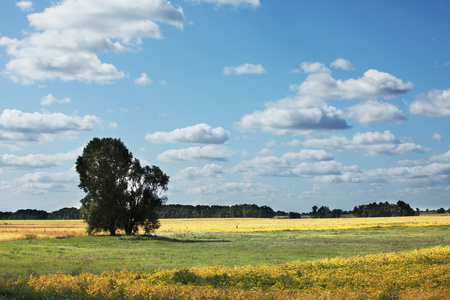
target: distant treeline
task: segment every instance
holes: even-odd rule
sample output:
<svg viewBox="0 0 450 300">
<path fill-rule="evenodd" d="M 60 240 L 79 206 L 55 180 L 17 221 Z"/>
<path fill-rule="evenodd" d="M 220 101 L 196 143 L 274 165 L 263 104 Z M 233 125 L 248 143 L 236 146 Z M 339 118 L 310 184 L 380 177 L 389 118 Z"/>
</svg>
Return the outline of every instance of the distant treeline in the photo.
<svg viewBox="0 0 450 300">
<path fill-rule="evenodd" d="M 214 205 L 210 206 L 206 205 L 199 205 L 195 206 L 189 205 L 171 204 L 162 206 L 159 211 L 159 216 L 164 219 L 167 218 L 274 218 L 277 214 L 273 209 L 267 206 L 261 206 L 245 204 L 241 205 L 226 206 Z M 283 212 L 278 212 L 279 215 L 287 216 L 287 213 Z"/>
<path fill-rule="evenodd" d="M 420 209 L 411 209 L 410 205 L 402 201 L 398 201 L 395 205 L 387 202 L 372 203 L 363 205 L 355 206 L 352 211 L 344 211 L 340 209 L 330 209 L 326 206 L 317 207 L 313 206 L 311 211 L 307 213 L 276 211 L 267 206 L 260 206 L 253 204 L 246 204 L 229 206 L 213 205 L 189 205 L 175 204 L 163 205 L 159 211 L 159 217 L 163 219 L 174 218 L 272 218 L 276 217 L 293 218 L 300 218 L 303 216 L 308 216 L 312 218 L 339 218 L 343 215 L 353 214 L 356 217 L 379 217 L 402 216 L 409 216 L 420 215 Z M 0 212 L 0 220 L 49 220 L 56 219 L 60 220 L 77 219 L 82 219 L 80 209 L 73 208 L 65 208 L 49 213 L 43 210 L 29 209 L 22 209 L 15 212 Z M 447 212 L 444 208 L 440 208 L 435 212 L 440 213 Z"/>
<path fill-rule="evenodd" d="M 420 210 L 418 209 L 415 210 L 410 207 L 410 205 L 402 201 L 398 201 L 397 204 L 391 204 L 387 202 L 381 202 L 377 204 L 376 202 L 370 204 L 357 206 L 353 208 L 353 212 L 354 216 L 359 217 L 380 217 L 403 216 L 409 216 L 420 215 Z"/>
<path fill-rule="evenodd" d="M 62 209 L 49 213 L 43 210 L 29 209 L 21 209 L 15 212 L 0 212 L 0 220 L 53 220 L 51 219 L 60 220 L 77 219 L 81 219 L 81 213 L 79 209 L 75 208 L 62 208 Z"/>
</svg>

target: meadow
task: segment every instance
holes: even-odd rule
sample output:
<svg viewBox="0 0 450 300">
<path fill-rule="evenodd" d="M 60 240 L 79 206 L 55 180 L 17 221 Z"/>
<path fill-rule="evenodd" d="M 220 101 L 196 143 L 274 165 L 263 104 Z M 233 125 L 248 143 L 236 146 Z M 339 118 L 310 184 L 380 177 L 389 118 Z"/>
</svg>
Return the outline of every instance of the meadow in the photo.
<svg viewBox="0 0 450 300">
<path fill-rule="evenodd" d="M 5 221 L 0 227 L 0 294 L 6 299 L 25 299 L 29 292 L 34 299 L 90 298 L 97 297 L 159 299 L 290 299 L 431 299 L 445 299 L 450 291 L 450 214 L 413 217 L 381 218 L 304 219 L 187 219 L 161 220 L 161 227 L 154 236 L 86 236 L 82 221 Z"/>
</svg>

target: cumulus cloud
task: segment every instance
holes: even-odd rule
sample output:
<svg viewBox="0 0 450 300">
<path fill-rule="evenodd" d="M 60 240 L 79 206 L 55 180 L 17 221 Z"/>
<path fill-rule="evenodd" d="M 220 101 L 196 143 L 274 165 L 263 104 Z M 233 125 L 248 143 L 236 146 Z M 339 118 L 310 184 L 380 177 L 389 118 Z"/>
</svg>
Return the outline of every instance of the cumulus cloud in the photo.
<svg viewBox="0 0 450 300">
<path fill-rule="evenodd" d="M 32 142 L 39 142 L 52 140 L 56 137 L 63 136 L 69 136 L 80 132 L 93 130 L 94 126 L 100 123 L 100 119 L 97 116 L 87 115 L 83 117 L 75 116 L 70 116 L 60 113 L 28 113 L 12 109 L 5 109 L 0 116 L 0 140 L 9 143 Z"/>
<path fill-rule="evenodd" d="M 307 134 L 319 130 L 338 130 L 350 128 L 346 120 L 343 111 L 325 103 L 325 98 L 356 99 L 389 98 L 409 91 L 414 85 L 410 82 L 405 82 L 389 74 L 372 69 L 365 72 L 363 76 L 357 79 L 339 80 L 332 77 L 330 69 L 320 62 L 303 62 L 300 66 L 302 71 L 309 74 L 304 82 L 298 85 L 291 85 L 291 89 L 298 93 L 292 98 L 286 98 L 274 103 L 266 103 L 266 110 L 259 110 L 243 116 L 240 121 L 235 123 L 237 129 L 244 131 L 255 129 L 274 134 L 285 135 L 298 135 Z M 373 100 L 350 108 L 348 115 L 365 124 L 380 122 L 402 121 L 407 119 L 400 110 L 392 104 L 375 102 Z M 343 59 L 337 59 L 331 64 L 333 68 L 350 69 L 352 63 Z"/>
<path fill-rule="evenodd" d="M 146 73 L 141 73 L 141 75 L 140 77 L 136 79 L 134 83 L 137 85 L 143 86 L 147 85 L 151 85 L 153 82 L 153 80 L 149 77 L 148 77 Z"/>
<path fill-rule="evenodd" d="M 146 135 L 145 139 L 153 143 L 186 143 L 209 144 L 220 144 L 224 143 L 229 139 L 230 133 L 221 127 L 213 128 L 207 124 L 201 123 L 196 125 L 174 130 L 170 132 L 157 132 L 150 134 Z"/>
<path fill-rule="evenodd" d="M 224 172 L 223 167 L 216 164 L 209 164 L 202 167 L 203 168 L 193 167 L 188 167 L 178 172 L 174 177 L 177 179 L 187 179 L 191 180 L 205 178 L 209 179 L 214 178 L 219 178 Z"/>
<path fill-rule="evenodd" d="M 227 193 L 225 194 L 234 193 L 244 194 L 251 193 L 253 198 L 258 194 L 266 194 L 274 191 L 274 187 L 266 184 L 249 182 L 226 182 L 224 183 L 210 184 L 192 188 L 188 189 L 187 193 L 194 194 L 206 194 L 206 195 Z"/>
<path fill-rule="evenodd" d="M 55 98 L 52 94 L 48 94 L 48 95 L 43 97 L 41 100 L 41 105 L 48 106 L 55 103 L 62 104 L 66 103 L 70 103 L 71 101 L 71 99 L 70 98 L 66 98 L 59 100 Z"/>
<path fill-rule="evenodd" d="M 350 61 L 340 58 L 338 58 L 329 65 L 332 67 L 338 69 L 348 70 L 352 70 L 353 68 L 353 67 Z"/>
<path fill-rule="evenodd" d="M 437 133 L 434 133 L 431 137 L 431 139 L 434 139 L 438 141 L 442 141 L 444 140 L 441 134 Z"/>
<path fill-rule="evenodd" d="M 324 98 L 357 99 L 377 98 L 379 97 L 388 98 L 396 96 L 407 92 L 413 88 L 412 82 L 405 82 L 390 74 L 373 69 L 366 71 L 362 77 L 356 79 L 340 80 L 336 79 L 331 76 L 331 70 L 321 63 L 316 62 L 314 63 L 302 63 L 301 67 L 305 73 L 311 73 L 301 85 L 293 86 L 300 95 L 305 95 L 316 96 Z"/>
<path fill-rule="evenodd" d="M 320 161 L 327 161 L 332 160 L 334 159 L 333 155 L 323 150 L 309 149 L 304 149 L 296 153 L 288 153 L 284 155 L 283 154 L 283 159 L 294 160 L 301 160 Z"/>
<path fill-rule="evenodd" d="M 200 3 L 206 3 L 215 4 L 219 6 L 224 5 L 229 5 L 237 7 L 241 7 L 241 6 L 245 7 L 247 6 L 252 7 L 256 7 L 255 8 L 260 6 L 260 0 L 191 0 L 189 1 Z"/>
<path fill-rule="evenodd" d="M 33 10 L 32 3 L 31 1 L 18 1 L 20 2 L 16 2 L 16 6 L 18 7 L 23 11 L 31 11 Z"/>
<path fill-rule="evenodd" d="M 310 102 L 304 98 L 297 97 L 293 99 L 287 98 L 274 103 L 267 103 L 264 111 L 256 111 L 251 114 L 243 116 L 240 121 L 235 124 L 237 129 L 244 130 L 260 129 L 265 132 L 276 134 L 298 135 L 303 134 L 318 130 L 345 129 L 350 127 L 344 118 L 343 112 L 335 107 L 329 106 L 319 100 L 319 103 L 314 101 Z"/>
<path fill-rule="evenodd" d="M 13 80 L 25 84 L 29 84 L 35 81 L 58 79 L 65 81 L 75 80 L 89 82 L 93 81 L 102 83 L 121 78 L 125 76 L 124 72 L 118 71 L 114 65 L 102 62 L 96 54 L 106 52 L 124 52 L 142 43 L 142 39 L 147 37 L 159 39 L 163 36 L 157 23 L 165 23 L 182 28 L 184 21 L 184 15 L 181 8 L 176 8 L 167 0 L 151 1 L 143 1 L 101 0 L 97 1 L 81 0 L 62 0 L 41 12 L 28 15 L 29 24 L 35 30 L 25 38 L 21 40 L 5 37 L 0 37 L 0 46 L 6 47 L 7 53 L 13 58 L 7 63 L 5 73 Z"/>
<path fill-rule="evenodd" d="M 211 145 L 201 147 L 193 147 L 181 149 L 173 150 L 169 150 L 162 153 L 157 156 L 157 159 L 161 161 L 222 161 L 226 161 L 234 152 L 225 147 L 221 146 Z"/>
<path fill-rule="evenodd" d="M 25 194 L 40 195 L 47 194 L 50 192 L 67 192 L 75 190 L 78 175 L 73 167 L 67 171 L 63 172 L 38 172 L 27 174 L 15 180 L 15 184 L 19 184 L 18 192 Z"/>
<path fill-rule="evenodd" d="M 262 74 L 266 73 L 266 71 L 261 64 L 256 64 L 258 65 L 252 64 L 247 63 L 242 65 L 238 66 L 225 67 L 223 70 L 223 74 L 226 75 L 234 75 L 253 74 Z"/>
<path fill-rule="evenodd" d="M 415 101 L 411 103 L 410 108 L 410 113 L 415 114 L 425 115 L 431 117 L 450 117 L 450 89 L 446 90 L 434 90 L 425 95 L 420 95 Z"/>
<path fill-rule="evenodd" d="M 0 168 L 16 169 L 31 168 L 46 168 L 61 165 L 65 161 L 75 161 L 78 156 L 82 154 L 82 148 L 76 150 L 65 153 L 59 153 L 50 155 L 38 154 L 31 154 L 23 156 L 19 156 L 10 154 L 6 154 L 0 155 Z"/>
<path fill-rule="evenodd" d="M 326 148 L 341 151 L 357 151 L 362 153 L 367 156 L 390 155 L 397 155 L 409 152 L 414 152 L 423 153 L 429 151 L 430 149 L 424 147 L 416 144 L 399 140 L 389 131 L 384 131 L 383 133 L 377 132 L 356 133 L 352 139 L 340 136 L 335 136 L 324 139 L 312 139 L 304 141 L 302 145 L 309 147 Z"/>
<path fill-rule="evenodd" d="M 406 116 L 402 112 L 400 109 L 393 105 L 388 103 L 379 102 L 372 100 L 362 103 L 349 108 L 347 115 L 348 117 L 357 119 L 361 123 L 368 125 L 379 122 L 401 122 L 407 120 Z"/>
<path fill-rule="evenodd" d="M 308 149 L 304 149 L 298 152 L 292 152 L 284 154 L 280 157 L 274 156 L 259 156 L 247 161 L 242 161 L 236 165 L 233 169 L 234 172 L 242 172 L 250 174 L 253 176 L 299 176 L 294 171 L 299 165 L 297 164 L 301 161 L 305 161 L 325 162 L 334 160 L 333 155 L 323 150 Z M 300 165 L 310 164 L 305 162 Z"/>
</svg>

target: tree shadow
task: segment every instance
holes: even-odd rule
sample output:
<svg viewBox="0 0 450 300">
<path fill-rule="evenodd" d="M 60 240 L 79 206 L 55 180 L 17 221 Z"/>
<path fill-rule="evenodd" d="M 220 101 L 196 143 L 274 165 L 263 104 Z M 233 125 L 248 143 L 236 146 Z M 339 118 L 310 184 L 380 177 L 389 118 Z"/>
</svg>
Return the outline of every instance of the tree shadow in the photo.
<svg viewBox="0 0 450 300">
<path fill-rule="evenodd" d="M 136 241 L 141 240 L 152 240 L 168 242 L 177 243 L 221 243 L 230 242 L 229 240 L 219 239 L 202 239 L 176 238 L 172 238 L 163 236 L 151 235 L 134 235 L 130 236 L 120 236 L 119 239 L 124 240 Z"/>
</svg>

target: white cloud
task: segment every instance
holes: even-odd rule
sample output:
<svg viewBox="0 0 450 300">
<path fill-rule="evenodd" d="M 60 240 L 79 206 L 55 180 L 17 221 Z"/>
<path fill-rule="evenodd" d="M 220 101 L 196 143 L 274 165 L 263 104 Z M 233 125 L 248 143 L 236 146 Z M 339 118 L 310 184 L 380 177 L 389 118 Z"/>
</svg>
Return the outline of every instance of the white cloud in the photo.
<svg viewBox="0 0 450 300">
<path fill-rule="evenodd" d="M 299 176 L 299 173 L 294 170 L 301 165 L 315 165 L 315 163 L 312 164 L 308 163 L 301 163 L 299 166 L 297 162 L 306 160 L 320 162 L 327 162 L 333 160 L 333 155 L 323 150 L 304 149 L 296 153 L 286 153 L 280 157 L 274 156 L 259 156 L 247 161 L 242 161 L 236 165 L 233 169 L 234 172 L 243 172 L 249 174 L 252 176 L 279 176 L 283 177 L 288 176 Z"/>
<path fill-rule="evenodd" d="M 304 98 L 298 97 L 294 99 L 287 98 L 274 103 L 267 103 L 265 111 L 256 111 L 251 114 L 243 116 L 240 121 L 235 124 L 237 129 L 244 130 L 260 129 L 265 132 L 276 134 L 298 135 L 310 133 L 312 131 L 338 129 L 345 129 L 349 128 L 343 116 L 343 112 L 335 107 L 329 106 L 320 101 L 317 103 L 311 102 Z"/>
<path fill-rule="evenodd" d="M 146 73 L 141 73 L 141 75 L 140 77 L 136 79 L 134 83 L 137 85 L 143 86 L 147 85 L 151 85 L 153 82 L 153 80 L 152 79 L 148 77 Z"/>
<path fill-rule="evenodd" d="M 266 71 L 263 67 L 262 65 L 258 64 L 256 65 L 247 63 L 242 65 L 238 66 L 225 67 L 223 70 L 223 74 L 226 75 L 234 75 L 253 74 L 262 74 L 266 73 Z"/>
<path fill-rule="evenodd" d="M 356 79 L 340 80 L 334 79 L 331 75 L 331 70 L 327 68 L 321 63 L 316 62 L 314 63 L 302 63 L 301 66 L 304 72 L 311 73 L 304 82 L 299 85 L 294 87 L 300 95 L 307 95 L 325 98 L 355 99 L 368 98 L 379 98 L 377 97 L 390 98 L 408 92 L 414 85 L 410 82 L 406 83 L 390 74 L 371 69 L 365 72 L 362 77 Z"/>
<path fill-rule="evenodd" d="M 183 149 L 173 150 L 169 150 L 162 153 L 157 156 L 157 159 L 161 161 L 200 161 L 204 160 L 209 161 L 226 161 L 234 152 L 225 147 L 221 146 L 210 145 L 202 147 L 192 147 Z"/>
<path fill-rule="evenodd" d="M 59 153 L 51 155 L 37 154 L 31 154 L 24 156 L 19 156 L 7 154 L 0 155 L 0 168 L 16 169 L 29 168 L 46 168 L 61 165 L 65 161 L 71 161 L 75 162 L 76 158 L 82 153 L 82 148 L 76 150 L 65 153 Z"/>
<path fill-rule="evenodd" d="M 362 103 L 349 108 L 349 112 L 347 114 L 348 117 L 357 119 L 361 123 L 368 125 L 379 122 L 399 122 L 407 120 L 406 116 L 402 112 L 400 109 L 393 105 L 388 103 L 379 102 L 372 100 Z"/>
<path fill-rule="evenodd" d="M 10 109 L 5 109 L 0 116 L 0 141 L 16 143 L 25 142 L 39 142 L 52 140 L 56 137 L 63 136 L 69 136 L 80 132 L 93 130 L 94 126 L 100 123 L 99 117 L 88 115 L 83 117 L 75 116 L 70 116 L 60 113 L 26 113 L 18 110 Z"/>
<path fill-rule="evenodd" d="M 383 133 L 377 132 L 356 133 L 351 140 L 345 137 L 335 136 L 324 139 L 312 139 L 304 141 L 303 145 L 308 147 L 327 148 L 342 151 L 357 151 L 362 153 L 367 156 L 390 155 L 396 155 L 403 154 L 407 152 L 414 152 L 423 153 L 429 151 L 430 149 L 424 147 L 416 144 L 398 140 L 390 131 L 384 131 Z"/>
<path fill-rule="evenodd" d="M 230 133 L 221 127 L 213 128 L 207 124 L 201 123 L 196 125 L 174 130 L 170 132 L 157 132 L 150 134 L 146 135 L 145 139 L 153 143 L 189 143 L 212 144 L 220 144 L 224 143 L 229 139 Z"/>
<path fill-rule="evenodd" d="M 76 183 L 78 179 L 78 175 L 73 167 L 67 171 L 63 172 L 57 172 L 53 173 L 49 172 L 38 172 L 27 174 L 15 180 L 15 183 L 19 184 L 18 192 L 25 194 L 40 195 L 47 194 L 51 192 L 67 192 L 72 191 L 76 189 Z"/>
<path fill-rule="evenodd" d="M 237 7 L 242 6 L 259 7 L 260 5 L 260 0 L 191 0 L 189 1 L 200 3 L 209 3 L 219 5 L 231 5 Z"/>
<path fill-rule="evenodd" d="M 431 139 L 434 139 L 438 141 L 442 141 L 444 140 L 441 134 L 437 133 L 434 133 L 431 137 Z"/>
<path fill-rule="evenodd" d="M 257 196 L 254 194 L 265 194 L 267 197 L 267 193 L 274 192 L 274 187 L 266 184 L 249 182 L 226 182 L 222 183 L 210 184 L 201 186 L 188 189 L 187 193 L 194 194 L 204 194 L 208 195 L 215 194 L 227 194 L 234 193 L 245 194 L 249 193 L 253 197 Z"/>
<path fill-rule="evenodd" d="M 41 105 L 48 106 L 55 103 L 62 104 L 66 103 L 70 103 L 71 101 L 71 99 L 70 98 L 66 98 L 59 100 L 55 98 L 52 94 L 48 94 L 48 95 L 43 97 L 41 100 Z"/>
<path fill-rule="evenodd" d="M 450 117 L 450 89 L 445 90 L 434 90 L 425 95 L 420 95 L 410 106 L 410 113 L 424 115 L 431 117 Z"/>
<path fill-rule="evenodd" d="M 340 58 L 338 58 L 330 64 L 331 67 L 339 69 L 348 70 L 352 70 L 353 68 L 353 67 L 350 61 Z"/>
<path fill-rule="evenodd" d="M 283 159 L 293 160 L 295 159 L 300 160 L 321 161 L 327 161 L 332 160 L 334 159 L 333 155 L 323 150 L 309 149 L 304 149 L 296 153 L 288 153 L 284 155 L 283 154 Z"/>
<path fill-rule="evenodd" d="M 20 8 L 23 11 L 32 11 L 33 9 L 32 5 L 33 5 L 31 1 L 18 1 L 20 2 L 16 2 L 16 6 Z"/>
<path fill-rule="evenodd" d="M 124 72 L 118 71 L 114 65 L 102 62 L 96 54 L 106 52 L 121 52 L 126 51 L 142 43 L 142 37 L 162 38 L 158 23 L 162 22 L 182 28 L 184 21 L 184 16 L 181 8 L 176 8 L 167 0 L 149 1 L 99 0 L 95 1 L 83 0 L 63 0 L 39 13 L 35 13 L 28 15 L 29 24 L 35 31 L 22 40 L 0 37 L 0 46 L 5 46 L 12 60 L 7 63 L 5 72 L 13 80 L 25 84 L 29 84 L 35 81 L 58 79 L 65 81 L 75 80 L 89 82 L 93 81 L 102 83 L 121 78 L 125 76 Z"/>
<path fill-rule="evenodd" d="M 174 177 L 178 179 L 180 178 L 183 179 L 195 180 L 205 178 L 209 179 L 214 178 L 219 178 L 224 172 L 223 167 L 215 164 L 209 164 L 202 167 L 203 168 L 193 167 L 188 167 L 178 172 Z"/>
</svg>

